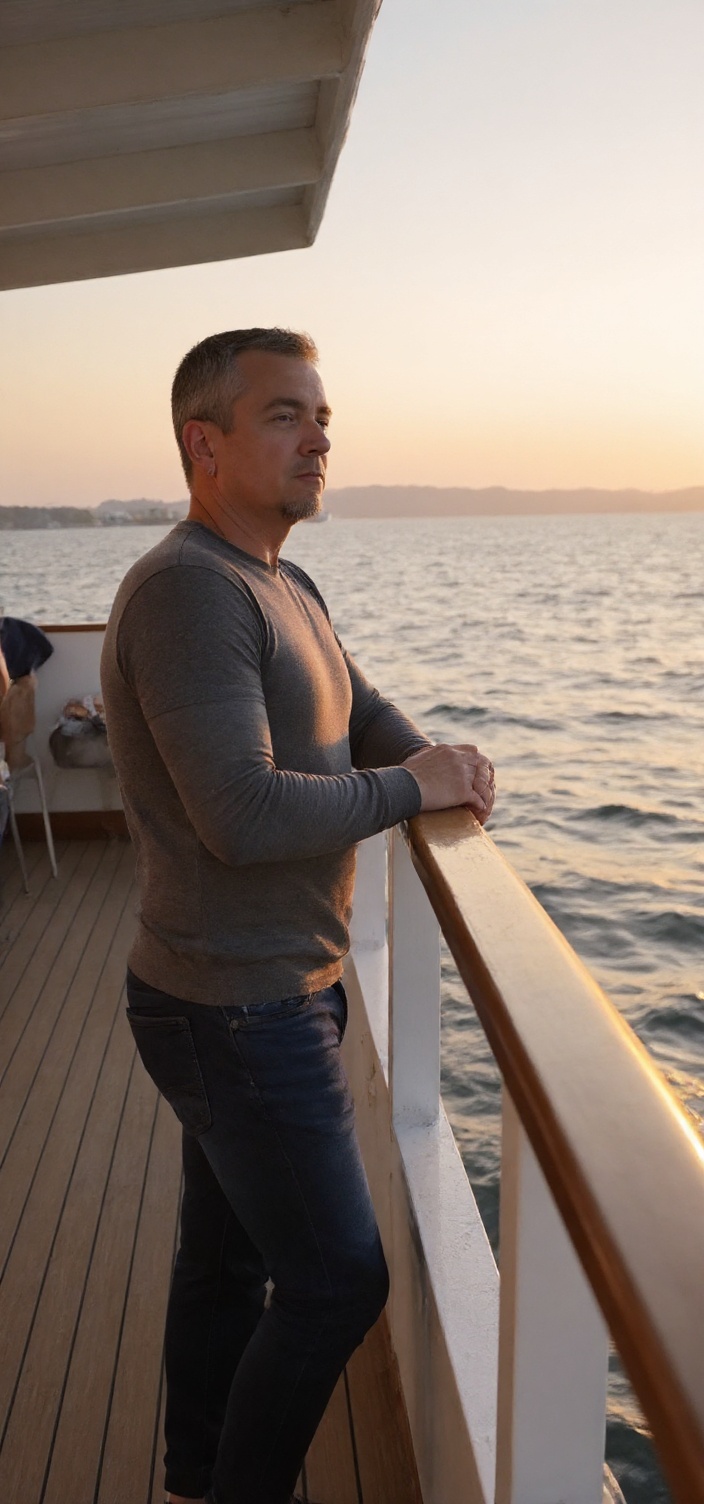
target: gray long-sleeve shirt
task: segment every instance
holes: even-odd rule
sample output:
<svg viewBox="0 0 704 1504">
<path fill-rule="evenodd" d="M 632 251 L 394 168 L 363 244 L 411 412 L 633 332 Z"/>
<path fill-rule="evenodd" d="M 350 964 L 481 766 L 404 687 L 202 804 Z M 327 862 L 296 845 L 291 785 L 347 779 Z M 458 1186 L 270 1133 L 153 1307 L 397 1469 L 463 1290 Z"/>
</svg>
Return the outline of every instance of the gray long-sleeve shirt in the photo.
<svg viewBox="0 0 704 1504">
<path fill-rule="evenodd" d="M 338 641 L 319 591 L 301 569 L 285 560 L 274 567 L 236 548 L 199 523 L 183 522 L 131 568 L 118 590 L 106 634 L 100 667 L 109 738 L 136 856 L 140 904 L 138 933 L 129 957 L 134 973 L 152 985 L 189 1001 L 211 1004 L 247 1003 L 312 992 L 338 979 L 346 951 L 357 842 L 419 812 L 420 793 L 416 780 L 399 763 L 428 743 L 415 726 L 371 686 Z"/>
</svg>

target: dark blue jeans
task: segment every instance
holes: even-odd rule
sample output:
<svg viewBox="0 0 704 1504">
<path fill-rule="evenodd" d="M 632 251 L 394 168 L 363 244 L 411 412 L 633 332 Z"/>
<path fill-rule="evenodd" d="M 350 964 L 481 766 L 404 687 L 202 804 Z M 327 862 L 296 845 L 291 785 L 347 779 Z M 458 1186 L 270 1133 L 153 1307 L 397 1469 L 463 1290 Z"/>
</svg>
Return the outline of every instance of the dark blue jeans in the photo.
<svg viewBox="0 0 704 1504">
<path fill-rule="evenodd" d="M 306 1453 L 344 1364 L 381 1312 L 388 1296 L 388 1274 L 355 1131 L 353 1102 L 338 1052 L 348 1016 L 342 983 L 313 994 L 247 1006 L 222 1007 L 188 1003 L 152 989 L 128 972 L 128 1018 L 144 1065 L 183 1126 L 184 1187 L 180 1243 L 169 1301 L 166 1329 L 166 1488 L 189 1497 L 209 1496 L 215 1504 L 288 1504 Z M 275 1288 L 265 1307 L 267 1276 Z"/>
</svg>

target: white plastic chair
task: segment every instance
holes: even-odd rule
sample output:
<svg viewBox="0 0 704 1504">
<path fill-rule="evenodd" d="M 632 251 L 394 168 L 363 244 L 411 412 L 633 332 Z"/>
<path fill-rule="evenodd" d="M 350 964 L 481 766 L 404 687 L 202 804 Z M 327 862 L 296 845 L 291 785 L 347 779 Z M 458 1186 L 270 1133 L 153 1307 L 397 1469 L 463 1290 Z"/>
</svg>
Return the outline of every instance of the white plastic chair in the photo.
<svg viewBox="0 0 704 1504">
<path fill-rule="evenodd" d="M 33 776 L 37 783 L 50 864 L 54 878 L 58 878 L 58 872 L 53 837 L 40 764 L 34 749 L 34 737 L 30 734 L 25 745 L 28 761 L 18 769 L 11 772 L 8 782 L 9 808 L 9 823 L 22 875 L 25 892 L 29 893 L 28 875 L 14 807 L 14 792 L 18 784 L 28 776 Z"/>
</svg>

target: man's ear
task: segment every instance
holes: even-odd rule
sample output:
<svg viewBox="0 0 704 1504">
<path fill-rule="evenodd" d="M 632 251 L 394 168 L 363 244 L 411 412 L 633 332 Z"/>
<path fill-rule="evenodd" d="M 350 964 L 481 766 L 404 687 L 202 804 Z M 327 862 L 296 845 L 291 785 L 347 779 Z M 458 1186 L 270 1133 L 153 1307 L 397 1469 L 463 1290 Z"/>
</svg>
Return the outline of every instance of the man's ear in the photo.
<svg viewBox="0 0 704 1504">
<path fill-rule="evenodd" d="M 208 431 L 211 425 L 203 423 L 197 420 L 189 420 L 184 426 L 182 433 L 182 441 L 192 463 L 211 476 L 216 473 L 216 464 L 212 446 L 210 441 L 211 437 Z"/>
</svg>

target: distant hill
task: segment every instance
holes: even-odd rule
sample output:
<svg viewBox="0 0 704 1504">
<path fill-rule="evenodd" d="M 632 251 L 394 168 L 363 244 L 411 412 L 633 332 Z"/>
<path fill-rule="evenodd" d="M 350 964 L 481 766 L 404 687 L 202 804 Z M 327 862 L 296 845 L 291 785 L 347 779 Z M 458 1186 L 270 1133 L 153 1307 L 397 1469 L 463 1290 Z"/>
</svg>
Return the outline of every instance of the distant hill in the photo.
<svg viewBox="0 0 704 1504">
<path fill-rule="evenodd" d="M 665 492 L 654 492 L 629 489 L 615 491 L 586 488 L 569 490 L 511 490 L 500 486 L 482 489 L 371 485 L 326 491 L 326 503 L 333 517 L 400 517 L 601 513 L 624 513 L 683 512 L 704 510 L 704 486 Z"/>
<path fill-rule="evenodd" d="M 511 490 L 500 486 L 482 489 L 371 485 L 326 491 L 326 506 L 333 518 L 532 515 L 682 512 L 704 511 L 704 486 L 665 492 L 651 492 L 629 489 L 615 491 L 584 488 L 569 490 Z M 169 502 L 142 498 L 129 500 L 105 500 L 93 508 L 0 506 L 0 530 L 139 525 L 173 522 L 187 516 L 188 500 Z"/>
</svg>

